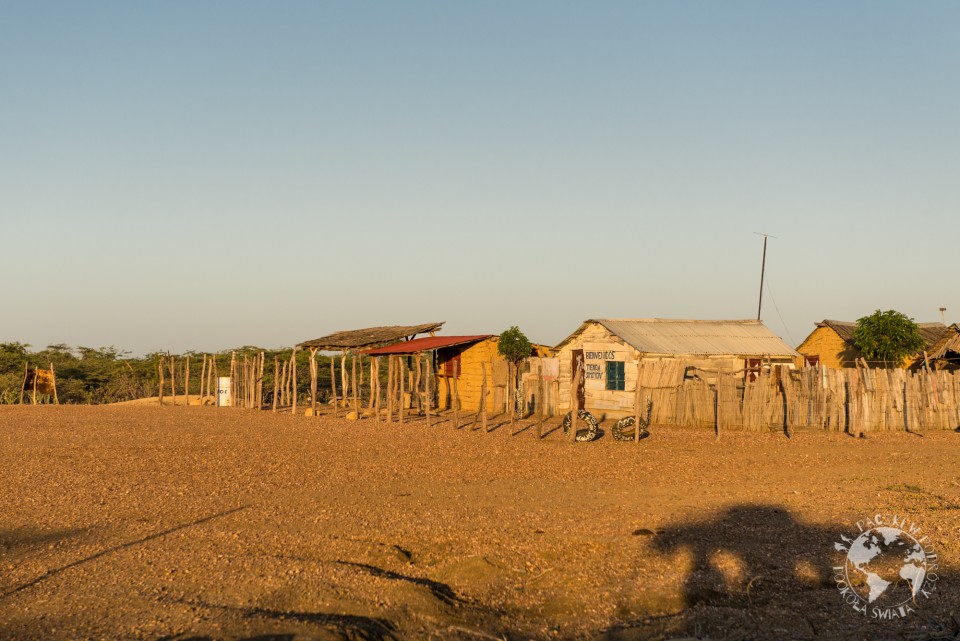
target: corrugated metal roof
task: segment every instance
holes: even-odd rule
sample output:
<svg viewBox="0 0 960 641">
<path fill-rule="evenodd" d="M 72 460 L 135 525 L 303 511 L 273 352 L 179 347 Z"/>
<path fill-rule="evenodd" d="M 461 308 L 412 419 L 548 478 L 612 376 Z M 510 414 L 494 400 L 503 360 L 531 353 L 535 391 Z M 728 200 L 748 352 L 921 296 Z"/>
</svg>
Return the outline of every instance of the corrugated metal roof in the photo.
<svg viewBox="0 0 960 641">
<path fill-rule="evenodd" d="M 410 354 L 468 343 L 472 343 L 490 338 L 494 335 L 473 335 L 469 336 L 447 336 L 427 337 L 406 341 L 383 347 L 364 351 L 362 353 L 373 356 L 404 354 Z"/>
<path fill-rule="evenodd" d="M 299 343 L 297 348 L 316 348 L 322 350 L 334 351 L 376 347 L 413 337 L 417 334 L 439 331 L 444 321 L 411 326 L 384 326 L 337 332 L 324 337 Z"/>
<path fill-rule="evenodd" d="M 558 345 L 558 349 L 575 337 L 590 323 L 599 323 L 612 333 L 642 353 L 651 354 L 770 356 L 795 357 L 799 354 L 760 322 L 753 320 L 686 320 L 653 318 L 649 319 L 592 319 L 585 321 L 577 331 Z"/>
<path fill-rule="evenodd" d="M 948 328 L 945 324 L 938 322 L 930 322 L 928 323 L 917 323 L 918 330 L 925 344 L 925 349 L 930 349 L 942 339 L 948 332 Z M 817 327 L 829 327 L 835 331 L 846 343 L 855 346 L 853 334 L 857 326 L 857 322 L 841 321 L 827 319 L 817 324 Z"/>
</svg>

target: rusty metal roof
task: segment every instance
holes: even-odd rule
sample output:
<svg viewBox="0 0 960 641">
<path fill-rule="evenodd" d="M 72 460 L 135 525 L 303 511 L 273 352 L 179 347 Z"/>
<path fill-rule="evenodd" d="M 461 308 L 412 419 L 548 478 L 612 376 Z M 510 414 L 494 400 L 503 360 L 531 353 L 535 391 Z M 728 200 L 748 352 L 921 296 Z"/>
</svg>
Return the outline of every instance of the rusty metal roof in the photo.
<svg viewBox="0 0 960 641">
<path fill-rule="evenodd" d="M 945 324 L 938 322 L 931 322 L 927 323 L 917 323 L 918 330 L 925 344 L 925 349 L 931 349 L 948 334 L 948 328 Z M 831 320 L 826 318 L 823 322 L 817 323 L 817 327 L 828 327 L 836 332 L 844 341 L 852 346 L 855 346 L 853 334 L 857 326 L 857 322 Z"/>
<path fill-rule="evenodd" d="M 670 355 L 719 355 L 795 357 L 799 354 L 758 320 L 690 320 L 653 318 L 649 319 L 590 319 L 584 322 L 578 330 L 558 345 L 559 349 L 578 335 L 591 323 L 597 323 L 642 353 Z"/>
<path fill-rule="evenodd" d="M 363 351 L 362 353 L 373 356 L 404 354 L 411 354 L 464 344 L 473 343 L 493 337 L 493 335 L 473 335 L 469 336 L 445 336 L 427 337 L 406 341 L 383 347 Z"/>
<path fill-rule="evenodd" d="M 406 338 L 413 338 L 416 334 L 434 332 L 439 330 L 444 323 L 444 321 L 412 326 L 394 326 L 376 327 L 339 332 L 320 338 L 299 343 L 297 348 L 315 348 L 326 351 L 335 351 L 375 347 L 400 341 Z"/>
</svg>

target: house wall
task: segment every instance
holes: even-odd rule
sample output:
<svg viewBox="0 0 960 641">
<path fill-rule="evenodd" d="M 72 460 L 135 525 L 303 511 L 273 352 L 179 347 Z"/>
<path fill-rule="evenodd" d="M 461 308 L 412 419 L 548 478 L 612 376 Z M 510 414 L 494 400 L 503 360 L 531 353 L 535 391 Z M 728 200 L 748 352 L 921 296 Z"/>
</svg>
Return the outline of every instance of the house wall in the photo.
<svg viewBox="0 0 960 641">
<path fill-rule="evenodd" d="M 818 356 L 821 366 L 838 369 L 856 366 L 855 360 L 861 356 L 860 352 L 845 341 L 831 327 L 825 326 L 816 328 L 803 342 L 796 350 L 803 356 Z"/>
<path fill-rule="evenodd" d="M 457 388 L 461 409 L 466 412 L 478 412 L 483 378 L 481 363 L 485 365 L 487 381 L 487 412 L 492 413 L 501 411 L 504 402 L 503 395 L 507 381 L 506 371 L 507 363 L 497 351 L 497 338 L 493 337 L 473 344 L 438 350 L 437 391 L 439 409 L 447 409 L 452 407 L 453 390 L 452 379 L 444 375 L 444 362 L 459 352 L 460 360 Z"/>
<path fill-rule="evenodd" d="M 600 323 L 590 323 L 581 333 L 560 349 L 556 355 L 559 359 L 559 384 L 558 407 L 560 413 L 567 413 L 572 407 L 571 384 L 573 373 L 572 351 L 583 348 L 585 359 L 584 408 L 599 419 L 606 418 L 618 418 L 633 415 L 638 371 L 638 364 L 674 362 L 678 364 L 679 380 L 664 383 L 671 386 L 681 384 L 683 371 L 687 368 L 697 368 L 692 373 L 711 383 L 715 380 L 715 374 L 718 370 L 726 372 L 742 372 L 746 365 L 746 358 L 738 355 L 688 355 L 642 354 L 613 334 Z M 606 364 L 608 360 L 624 361 L 625 390 L 606 390 Z M 773 364 L 793 365 L 793 358 L 772 358 Z M 645 379 L 640 388 L 650 388 L 650 383 Z"/>
</svg>

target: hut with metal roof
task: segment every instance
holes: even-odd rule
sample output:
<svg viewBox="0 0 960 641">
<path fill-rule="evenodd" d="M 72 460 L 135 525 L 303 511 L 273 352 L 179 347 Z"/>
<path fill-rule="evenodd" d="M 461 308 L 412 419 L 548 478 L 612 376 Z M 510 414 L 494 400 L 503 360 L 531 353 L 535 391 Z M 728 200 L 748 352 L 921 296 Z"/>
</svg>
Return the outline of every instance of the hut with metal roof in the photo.
<svg viewBox="0 0 960 641">
<path fill-rule="evenodd" d="M 797 351 L 801 354 L 808 365 L 820 365 L 834 369 L 853 368 L 857 366 L 857 361 L 864 356 L 856 346 L 853 335 L 858 323 L 854 322 L 831 320 L 824 320 L 816 324 L 814 331 L 798 346 Z M 934 322 L 930 323 L 918 323 L 918 328 L 925 345 L 924 350 L 929 354 L 934 351 L 939 352 L 935 347 L 941 344 L 942 340 L 949 337 L 949 328 L 943 323 Z M 906 358 L 901 367 L 923 366 L 924 361 L 923 352 Z M 872 366 L 879 366 L 883 363 L 868 363 Z M 942 343 L 945 350 L 947 343 Z"/>
<path fill-rule="evenodd" d="M 481 335 L 428 337 L 411 340 L 380 348 L 363 351 L 368 356 L 389 356 L 393 355 L 412 356 L 428 352 L 435 353 L 432 370 L 435 377 L 437 409 L 444 410 L 452 407 L 453 397 L 453 380 L 456 371 L 457 391 L 461 408 L 467 411 L 479 411 L 484 372 L 487 379 L 487 412 L 502 411 L 506 400 L 505 396 L 508 385 L 508 370 L 506 362 L 497 351 L 497 336 L 489 334 Z M 531 357 L 543 357 L 551 355 L 551 348 L 534 343 Z M 415 399 L 413 405 L 419 407 Z"/>
<path fill-rule="evenodd" d="M 583 322 L 579 328 L 555 347 L 559 361 L 559 410 L 566 413 L 571 407 L 571 385 L 577 362 L 581 362 L 583 374 L 576 388 L 580 407 L 597 416 L 617 418 L 633 415 L 639 364 L 659 363 L 658 372 L 671 372 L 670 379 L 657 381 L 658 386 L 680 386 L 685 378 L 697 376 L 709 380 L 716 376 L 716 372 L 748 374 L 765 364 L 793 367 L 799 354 L 758 320 L 682 320 L 653 318 L 649 319 L 591 319 Z"/>
<path fill-rule="evenodd" d="M 928 357 L 932 367 L 943 370 L 960 370 L 960 325 L 954 323 L 948 327 L 939 340 L 931 346 L 928 353 Z"/>
</svg>

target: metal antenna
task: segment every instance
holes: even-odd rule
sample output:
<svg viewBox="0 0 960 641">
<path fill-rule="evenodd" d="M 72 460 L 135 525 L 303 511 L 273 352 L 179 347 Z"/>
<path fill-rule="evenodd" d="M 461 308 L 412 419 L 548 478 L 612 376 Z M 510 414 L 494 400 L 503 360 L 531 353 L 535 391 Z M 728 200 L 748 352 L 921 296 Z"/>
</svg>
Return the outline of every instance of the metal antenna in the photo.
<svg viewBox="0 0 960 641">
<path fill-rule="evenodd" d="M 754 232 L 753 233 L 764 237 L 761 273 L 760 289 L 758 306 L 757 321 L 761 320 L 761 315 L 763 291 L 765 268 L 765 263 L 767 244 L 768 238 L 778 238 L 769 234 Z"/>
</svg>

